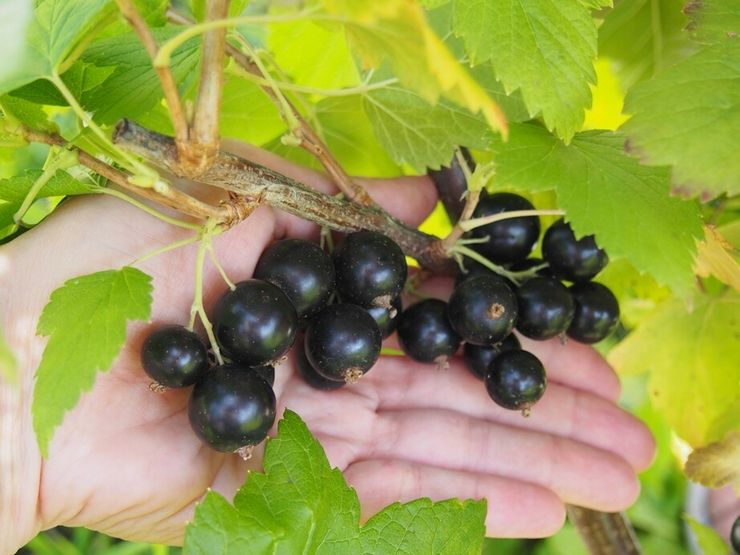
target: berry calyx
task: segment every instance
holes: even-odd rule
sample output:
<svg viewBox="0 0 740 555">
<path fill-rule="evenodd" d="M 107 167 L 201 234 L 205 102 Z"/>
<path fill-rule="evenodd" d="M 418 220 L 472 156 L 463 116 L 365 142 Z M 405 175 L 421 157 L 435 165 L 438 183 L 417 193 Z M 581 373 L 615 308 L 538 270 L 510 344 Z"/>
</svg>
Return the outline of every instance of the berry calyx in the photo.
<svg viewBox="0 0 740 555">
<path fill-rule="evenodd" d="M 568 289 L 574 299 L 575 309 L 574 317 L 567 331 L 568 336 L 581 343 L 595 343 L 602 340 L 611 334 L 617 327 L 620 313 L 618 301 L 610 289 L 600 283 L 592 282 L 576 283 Z"/>
<path fill-rule="evenodd" d="M 538 358 L 527 351 L 519 350 L 511 350 L 503 353 L 493 360 L 485 377 L 485 384 L 489 395 L 499 406 L 511 410 L 519 410 L 526 411 L 543 396 L 547 382 L 544 367 Z"/>
<path fill-rule="evenodd" d="M 143 369 L 158 385 L 167 388 L 175 388 L 184 387 L 194 384 L 208 368 L 208 358 L 206 346 L 197 334 L 181 326 L 171 325 L 159 329 L 153 332 L 145 339 L 141 351 L 141 361 Z"/>
<path fill-rule="evenodd" d="M 294 341 L 298 326 L 298 319 L 295 309 L 286 294 L 273 284 L 258 279 L 250 279 L 237 284 L 233 291 L 229 290 L 219 299 L 214 310 L 213 325 L 215 336 L 225 356 L 251 366 L 264 364 L 279 358 L 287 352 Z"/>
<path fill-rule="evenodd" d="M 550 266 L 551 271 L 557 278 L 575 282 L 588 281 L 598 274 L 608 263 L 608 255 L 596 245 L 593 234 L 576 240 L 575 235 L 570 226 L 562 218 L 550 226 L 544 236 L 542 244 L 543 256 Z"/>
<path fill-rule="evenodd" d="M 316 313 L 328 303 L 335 286 L 335 272 L 331 259 L 317 244 L 301 239 L 285 239 L 274 243 L 264 251 L 255 268 L 254 278 L 270 282 L 282 290 L 293 304 L 300 319 Z"/>
<path fill-rule="evenodd" d="M 369 231 L 361 231 L 347 235 L 335 253 L 334 260 L 337 288 L 344 301 L 366 307 L 378 306 L 389 308 L 391 303 L 401 292 L 407 277 L 407 266 L 403 252 L 395 242 L 380 233 Z"/>
<path fill-rule="evenodd" d="M 324 378 L 345 382 L 349 384 L 356 382 L 374 365 L 380 354 L 382 337 L 378 326 L 366 310 L 356 305 L 342 303 L 325 307 L 311 321 L 305 333 L 305 351 L 307 358 L 315 370 Z"/>
<path fill-rule="evenodd" d="M 556 279 L 543 277 L 536 277 L 528 280 L 519 287 L 516 292 L 519 312 L 515 328 L 524 335 L 532 339 L 543 340 L 557 336 L 567 330 L 574 316 L 575 308 L 573 299 L 567 288 Z"/>
<path fill-rule="evenodd" d="M 266 381 L 246 368 L 231 363 L 214 368 L 208 372 L 196 383 L 188 404 L 188 413 L 191 426 L 198 437 L 214 449 L 223 452 L 234 452 L 246 446 L 256 445 L 265 439 L 275 420 L 276 400 L 273 390 Z"/>
<path fill-rule="evenodd" d="M 488 237 L 488 241 L 473 245 L 472 248 L 493 262 L 500 264 L 510 263 L 525 259 L 531 251 L 539 236 L 540 230 L 540 222 L 536 215 L 526 217 L 518 217 L 499 221 L 481 226 L 472 231 L 473 237 L 480 238 Z M 534 206 L 526 198 L 510 193 L 497 193 L 489 195 L 484 190 L 473 214 L 474 218 L 489 216 L 505 212 L 524 210 L 533 210 Z"/>
<path fill-rule="evenodd" d="M 387 338 L 396 330 L 403 308 L 401 296 L 399 296 L 390 303 L 390 308 L 378 307 L 371 307 L 366 309 L 368 313 L 372 316 L 379 328 L 383 338 Z"/>
<path fill-rule="evenodd" d="M 435 363 L 441 367 L 446 367 L 448 357 L 452 356 L 459 348 L 461 341 L 461 337 L 452 327 L 447 317 L 447 303 L 437 299 L 426 299 L 410 306 L 402 314 L 398 325 L 397 332 L 400 345 L 405 354 L 414 360 L 425 363 Z"/>
<path fill-rule="evenodd" d="M 512 331 L 518 312 L 516 296 L 503 278 L 496 275 L 481 275 L 465 280 L 456 287 L 449 300 L 447 313 L 450 323 L 455 330 L 465 341 L 480 345 L 491 345 L 502 340 Z"/>
<path fill-rule="evenodd" d="M 504 352 L 521 349 L 521 345 L 517 337 L 513 333 L 508 335 L 505 339 L 493 345 L 477 345 L 470 343 L 464 343 L 464 359 L 466 367 L 470 370 L 472 374 L 483 381 L 492 361 Z"/>
</svg>

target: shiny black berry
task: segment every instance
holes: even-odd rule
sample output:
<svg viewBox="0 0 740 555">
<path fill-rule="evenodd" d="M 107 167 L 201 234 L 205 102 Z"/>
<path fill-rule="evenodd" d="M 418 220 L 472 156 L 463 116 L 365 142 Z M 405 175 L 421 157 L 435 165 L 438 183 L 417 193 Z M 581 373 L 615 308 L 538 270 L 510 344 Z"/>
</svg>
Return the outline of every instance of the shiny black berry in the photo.
<svg viewBox="0 0 740 555">
<path fill-rule="evenodd" d="M 270 365 L 262 365 L 256 366 L 246 367 L 246 371 L 252 372 L 267 382 L 270 386 L 274 386 L 275 376 L 275 370 L 274 366 Z"/>
<path fill-rule="evenodd" d="M 347 383 L 343 381 L 331 380 L 326 378 L 317 373 L 306 357 L 304 345 L 304 338 L 300 337 L 296 342 L 295 357 L 295 362 L 298 372 L 304 381 L 312 388 L 325 391 L 329 391 L 339 389 Z"/>
<path fill-rule="evenodd" d="M 215 368 L 206 373 L 195 385 L 188 406 L 188 413 L 191 425 L 197 436 L 214 449 L 224 452 L 232 452 L 242 447 L 256 445 L 265 439 L 274 422 L 276 407 L 276 399 L 273 391 L 269 384 L 255 373 L 237 365 L 227 364 Z"/>
<path fill-rule="evenodd" d="M 336 250 L 334 259 L 337 288 L 344 301 L 365 307 L 378 306 L 388 307 L 391 301 L 401 293 L 407 276 L 407 266 L 403 252 L 395 242 L 382 234 L 370 231 L 362 231 L 347 235 L 340 247 Z"/>
<path fill-rule="evenodd" d="M 569 288 L 575 304 L 575 315 L 567 331 L 567 335 L 578 342 L 587 343 L 595 343 L 602 340 L 611 334 L 617 327 L 620 313 L 618 302 L 612 291 L 600 283 L 592 282 L 576 283 Z"/>
<path fill-rule="evenodd" d="M 503 278 L 492 274 L 477 276 L 464 281 L 455 288 L 449 300 L 448 309 L 448 318 L 455 331 L 467 342 L 482 345 L 491 345 L 504 339 L 512 330 L 518 314 L 516 296 Z"/>
<path fill-rule="evenodd" d="M 459 348 L 461 341 L 461 337 L 452 327 L 447 317 L 447 303 L 437 299 L 426 299 L 408 307 L 402 314 L 398 325 L 397 332 L 400 345 L 405 354 L 414 360 L 426 363 L 436 363 L 443 368 L 446 364 L 448 357 L 452 356 Z"/>
<path fill-rule="evenodd" d="M 293 343 L 298 327 L 298 320 L 296 312 L 289 298 L 275 285 L 261 280 L 252 279 L 237 283 L 234 291 L 229 290 L 220 298 L 215 307 L 213 321 L 214 333 L 224 355 L 229 358 L 251 366 L 264 364 L 279 358 L 287 352 Z"/>
<path fill-rule="evenodd" d="M 141 352 L 141 363 L 147 374 L 158 384 L 172 388 L 184 387 L 194 384 L 208 368 L 208 359 L 206 346 L 197 334 L 181 326 L 172 325 L 157 330 L 150 334 L 144 341 Z"/>
<path fill-rule="evenodd" d="M 732 526 L 730 534 L 730 538 L 731 544 L 734 550 L 738 554 L 740 554 L 740 514 L 735 520 Z"/>
<path fill-rule="evenodd" d="M 354 383 L 375 364 L 380 354 L 382 337 L 378 326 L 366 310 L 356 305 L 341 303 L 326 307 L 313 317 L 305 333 L 305 352 L 309 361 L 316 371 L 325 378 Z"/>
<path fill-rule="evenodd" d="M 399 296 L 391 302 L 391 308 L 377 307 L 371 307 L 365 310 L 372 316 L 379 328 L 383 338 L 387 338 L 396 330 L 403 307 L 401 297 Z"/>
<path fill-rule="evenodd" d="M 317 312 L 327 304 L 334 290 L 335 274 L 331 259 L 317 244 L 301 239 L 285 239 L 274 243 L 264 251 L 257 264 L 254 273 L 254 278 L 265 280 L 277 286 L 289 297 L 295 308 L 299 318 L 308 317 Z"/>
<path fill-rule="evenodd" d="M 598 274 L 608 263 L 608 257 L 605 251 L 598 247 L 592 235 L 583 237 L 577 240 L 569 224 L 568 225 L 562 218 L 550 226 L 544 236 L 542 244 L 543 256 L 548 263 L 553 274 L 560 279 L 576 282 L 589 280 Z"/>
<path fill-rule="evenodd" d="M 527 351 L 519 350 L 513 350 L 501 354 L 492 362 L 485 377 L 485 385 L 490 397 L 499 405 L 509 410 L 526 410 L 539 400 L 545 392 L 547 380 L 544 367 L 538 358 Z"/>
<path fill-rule="evenodd" d="M 573 320 L 575 308 L 573 299 L 568 289 L 559 281 L 553 278 L 537 277 L 526 280 L 516 291 L 519 311 L 515 328 L 524 335 L 533 339 L 542 340 L 554 337 L 566 331 Z"/>
<path fill-rule="evenodd" d="M 521 349 L 520 343 L 517 337 L 513 333 L 508 335 L 505 339 L 491 346 L 485 345 L 475 345 L 471 343 L 465 343 L 464 348 L 464 359 L 466 367 L 470 370 L 472 374 L 483 380 L 492 361 L 504 352 Z"/>
<path fill-rule="evenodd" d="M 525 259 L 531 251 L 539 236 L 540 230 L 540 224 L 538 216 L 530 216 L 507 219 L 485 225 L 474 229 L 472 233 L 472 237 L 481 238 L 488 237 L 488 242 L 472 245 L 472 248 L 492 261 L 499 264 L 510 263 Z M 506 212 L 525 210 L 533 210 L 534 206 L 526 199 L 518 195 L 510 193 L 498 193 L 489 195 L 484 192 L 481 196 L 473 215 L 474 218 L 489 216 Z"/>
</svg>

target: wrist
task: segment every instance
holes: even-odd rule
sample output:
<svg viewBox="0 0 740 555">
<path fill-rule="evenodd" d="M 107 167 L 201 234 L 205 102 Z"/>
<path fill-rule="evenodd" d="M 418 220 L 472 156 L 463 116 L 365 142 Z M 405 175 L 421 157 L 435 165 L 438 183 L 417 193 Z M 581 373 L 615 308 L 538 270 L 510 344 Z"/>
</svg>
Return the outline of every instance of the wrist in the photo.
<svg viewBox="0 0 740 555">
<path fill-rule="evenodd" d="M 14 317 L 15 309 L 10 305 L 13 297 L 9 271 L 0 276 L 0 329 L 17 363 L 11 381 L 0 373 L 0 555 L 12 554 L 35 536 L 41 528 L 38 509 L 41 471 L 41 459 L 33 431 L 31 412 L 31 403 L 34 379 L 30 349 L 23 348 L 33 343 L 33 324 L 24 323 L 22 318 Z M 8 249 L 4 248 L 2 254 L 8 255 Z"/>
</svg>

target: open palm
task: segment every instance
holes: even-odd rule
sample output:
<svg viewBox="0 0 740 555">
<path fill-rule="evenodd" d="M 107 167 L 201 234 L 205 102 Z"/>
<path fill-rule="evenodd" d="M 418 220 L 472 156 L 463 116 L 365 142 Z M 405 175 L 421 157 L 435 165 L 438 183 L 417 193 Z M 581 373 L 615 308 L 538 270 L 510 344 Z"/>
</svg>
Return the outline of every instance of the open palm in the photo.
<svg viewBox="0 0 740 555">
<path fill-rule="evenodd" d="M 564 521 L 564 502 L 610 511 L 623 509 L 634 501 L 639 487 L 634 473 L 650 463 L 654 444 L 644 425 L 616 406 L 620 386 L 613 372 L 591 348 L 571 343 L 563 346 L 556 340 L 539 343 L 523 340 L 523 346 L 541 357 L 548 371 L 549 388 L 528 419 L 493 405 L 480 382 L 455 359 L 446 372 L 399 357 L 383 357 L 359 383 L 330 393 L 313 390 L 296 375 L 293 356 L 275 369 L 279 415 L 286 406 L 299 414 L 323 445 L 332 464 L 339 467 L 358 492 L 367 516 L 390 502 L 416 498 L 485 497 L 489 500 L 488 535 L 533 537 L 554 533 Z M 41 463 L 38 503 L 39 526 L 82 525 L 121 537 L 168 543 L 181 543 L 185 522 L 192 517 L 193 506 L 210 486 L 230 497 L 243 481 L 247 467 L 259 468 L 261 452 L 247 464 L 234 455 L 218 453 L 201 444 L 189 428 L 186 409 L 189 390 L 152 394 L 137 353 L 150 326 L 141 323 L 130 328 L 128 342 L 109 373 L 99 375 L 94 387 L 66 417 L 51 443 L 49 459 Z M 40 226 L 7 247 L 11 272 L 2 279 L 7 297 L 6 321 L 21 322 L 7 333 L 24 362 L 26 383 L 30 383 L 44 343 L 34 336 L 35 325 L 51 291 L 72 276 L 126 265 L 145 253 L 182 238 L 188 233 L 171 227 L 113 198 L 92 198 L 68 203 Z M 219 258 L 232 280 L 248 279 L 261 252 L 271 241 L 286 236 L 317 237 L 315 226 L 262 207 L 247 220 L 214 241 Z M 195 248 L 185 248 L 152 258 L 138 266 L 154 277 L 153 323 L 187 323 L 194 287 Z M 434 190 L 425 178 L 406 178 L 367 184 L 372 196 L 411 224 L 420 222 L 434 204 Z M 249 154 L 298 179 L 328 191 L 324 178 L 252 149 Z M 203 279 L 207 308 L 227 288 L 214 268 L 208 268 Z M 444 297 L 451 284 L 434 279 L 427 284 L 431 294 Z M 33 281 L 24 284 L 19 276 L 34 275 Z M 32 446 L 33 465 L 39 454 Z"/>
</svg>

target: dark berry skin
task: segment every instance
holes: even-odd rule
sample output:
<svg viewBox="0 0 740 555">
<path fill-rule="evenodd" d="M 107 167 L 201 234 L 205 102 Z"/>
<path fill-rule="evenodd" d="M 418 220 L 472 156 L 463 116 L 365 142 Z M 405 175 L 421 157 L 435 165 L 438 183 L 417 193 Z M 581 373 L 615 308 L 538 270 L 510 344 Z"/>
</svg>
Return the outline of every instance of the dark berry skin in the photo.
<svg viewBox="0 0 740 555">
<path fill-rule="evenodd" d="M 382 337 L 385 338 L 389 337 L 397 328 L 398 322 L 403 309 L 401 296 L 399 296 L 391 302 L 391 309 L 380 307 L 371 307 L 366 309 L 369 314 L 373 317 L 381 332 Z M 395 316 L 390 316 L 393 310 Z"/>
<path fill-rule="evenodd" d="M 464 263 L 465 271 L 459 270 L 455 280 L 455 286 L 467 280 L 480 275 L 496 275 L 493 271 L 474 260 L 465 258 Z"/>
<path fill-rule="evenodd" d="M 546 388 L 547 381 L 544 367 L 538 358 L 527 351 L 519 350 L 513 350 L 501 354 L 492 362 L 485 377 L 485 384 L 489 395 L 495 403 L 504 408 L 512 410 L 524 410 L 529 408 L 541 398 Z"/>
<path fill-rule="evenodd" d="M 317 373 L 308 360 L 305 353 L 303 336 L 296 341 L 295 358 L 295 362 L 298 372 L 306 384 L 315 389 L 326 391 L 330 391 L 338 389 L 347 384 L 343 381 L 331 380 L 324 377 Z"/>
<path fill-rule="evenodd" d="M 492 361 L 504 352 L 521 349 L 520 343 L 517 337 L 512 333 L 507 336 L 504 340 L 491 346 L 485 345 L 476 345 L 469 343 L 465 343 L 464 348 L 464 359 L 466 366 L 471 372 L 471 373 L 483 381 Z"/>
<path fill-rule="evenodd" d="M 544 260 L 539 258 L 528 258 L 508 266 L 508 269 L 513 272 L 520 272 L 528 270 L 538 266 L 546 266 L 536 271 L 536 275 L 543 277 L 553 277 L 549 267 L 544 264 L 546 264 Z"/>
<path fill-rule="evenodd" d="M 516 329 L 527 337 L 538 340 L 545 340 L 556 336 L 566 331 L 574 317 L 575 308 L 573 299 L 568 289 L 559 281 L 553 278 L 536 277 L 528 280 L 521 285 L 516 291 L 519 312 L 516 324 Z"/>
<path fill-rule="evenodd" d="M 260 366 L 246 367 L 246 371 L 254 373 L 268 383 L 271 387 L 274 386 L 275 376 L 275 370 L 274 366 L 270 365 L 262 365 Z"/>
<path fill-rule="evenodd" d="M 213 323 L 215 335 L 224 355 L 229 358 L 251 366 L 264 364 L 279 358 L 287 352 L 293 343 L 298 327 L 298 317 L 290 299 L 276 285 L 260 280 L 252 279 L 238 283 L 233 291 L 229 290 L 218 301 L 214 312 Z"/>
<path fill-rule="evenodd" d="M 145 339 L 141 352 L 141 362 L 144 369 L 149 376 L 159 384 L 172 388 L 186 387 L 195 383 L 208 367 L 208 359 L 206 346 L 197 334 L 181 326 L 172 325 L 156 330 Z"/>
<path fill-rule="evenodd" d="M 530 253 L 539 236 L 540 230 L 539 218 L 535 216 L 513 218 L 499 221 L 476 228 L 472 232 L 472 236 L 478 238 L 488 237 L 488 242 L 472 245 L 472 248 L 493 262 L 500 264 L 512 263 L 525 259 Z M 533 210 L 534 206 L 526 199 L 518 195 L 510 193 L 498 193 L 490 195 L 484 192 L 481 196 L 473 215 L 474 218 L 489 216 L 505 212 L 524 210 Z"/>
<path fill-rule="evenodd" d="M 378 326 L 366 310 L 356 305 L 341 303 L 326 307 L 313 318 L 305 333 L 305 353 L 313 368 L 324 378 L 352 383 L 356 381 L 374 365 L 380 354 L 382 337 Z"/>
<path fill-rule="evenodd" d="M 285 239 L 274 243 L 264 251 L 256 266 L 253 277 L 272 283 L 282 290 L 292 302 L 300 319 L 312 316 L 328 303 L 335 286 L 335 272 L 331 259 L 317 244 L 301 239 Z"/>
<path fill-rule="evenodd" d="M 447 312 L 450 323 L 455 330 L 465 341 L 480 345 L 492 345 L 504 339 L 512 330 L 518 314 L 516 296 L 503 278 L 492 274 L 477 276 L 464 281 L 457 286 L 450 297 Z"/>
<path fill-rule="evenodd" d="M 403 252 L 395 242 L 382 234 L 370 231 L 361 231 L 347 235 L 341 246 L 336 250 L 334 259 L 337 289 L 344 301 L 366 307 L 386 305 L 401 293 L 407 277 L 407 266 Z"/>
<path fill-rule="evenodd" d="M 734 550 L 738 554 L 740 554 L 740 514 L 735 520 L 732 526 L 730 534 L 730 538 L 731 544 Z"/>
<path fill-rule="evenodd" d="M 568 336 L 581 343 L 595 343 L 602 340 L 611 334 L 617 327 L 620 313 L 617 299 L 607 287 L 599 283 L 593 282 L 576 283 L 569 288 L 575 304 L 575 315 L 567 331 Z"/>
<path fill-rule="evenodd" d="M 256 445 L 265 439 L 275 420 L 276 398 L 270 385 L 256 374 L 243 367 L 232 364 L 215 367 L 207 373 L 196 383 L 189 401 L 188 414 L 192 428 L 200 439 L 216 450 L 224 452 L 232 452 L 244 446 Z"/>
<path fill-rule="evenodd" d="M 452 327 L 447 317 L 447 303 L 437 299 L 426 299 L 410 306 L 402 313 L 397 330 L 398 337 L 401 348 L 407 356 L 419 362 L 444 364 L 449 356 L 453 355 L 459 348 L 461 341 L 461 337 Z"/>
<path fill-rule="evenodd" d="M 605 251 L 598 247 L 592 235 L 577 240 L 569 224 L 561 219 L 550 226 L 544 236 L 542 244 L 543 257 L 549 263 L 551 272 L 560 279 L 577 282 L 590 280 L 600 272 L 608 263 L 608 257 Z"/>
</svg>

